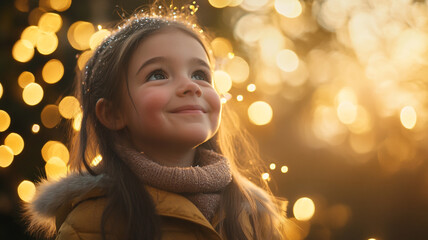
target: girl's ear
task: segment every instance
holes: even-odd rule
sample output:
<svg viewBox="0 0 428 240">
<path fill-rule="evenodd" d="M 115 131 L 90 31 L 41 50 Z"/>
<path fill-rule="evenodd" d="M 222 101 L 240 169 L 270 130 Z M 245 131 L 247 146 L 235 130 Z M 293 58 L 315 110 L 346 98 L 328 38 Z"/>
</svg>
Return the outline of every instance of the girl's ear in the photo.
<svg viewBox="0 0 428 240">
<path fill-rule="evenodd" d="M 124 119 L 122 114 L 118 110 L 114 108 L 111 102 L 103 98 L 101 98 L 97 101 L 95 111 L 96 111 L 96 115 L 99 121 L 106 127 L 111 130 L 118 130 L 123 129 L 126 125 L 125 119 Z"/>
</svg>

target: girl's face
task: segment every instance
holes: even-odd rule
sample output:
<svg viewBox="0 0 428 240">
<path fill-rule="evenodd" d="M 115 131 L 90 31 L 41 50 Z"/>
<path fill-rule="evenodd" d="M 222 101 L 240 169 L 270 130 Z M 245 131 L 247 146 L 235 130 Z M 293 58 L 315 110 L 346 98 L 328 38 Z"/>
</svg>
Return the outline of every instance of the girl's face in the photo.
<svg viewBox="0 0 428 240">
<path fill-rule="evenodd" d="M 203 46 L 194 38 L 180 30 L 174 29 L 167 29 L 154 34 L 144 40 L 138 47 L 131 57 L 128 68 L 128 89 L 125 89 L 122 113 L 133 142 L 139 150 L 143 151 L 147 147 L 182 147 L 193 148 L 213 137 L 219 127 L 221 111 L 221 105 L 219 96 L 213 87 L 209 60 Z"/>
</svg>

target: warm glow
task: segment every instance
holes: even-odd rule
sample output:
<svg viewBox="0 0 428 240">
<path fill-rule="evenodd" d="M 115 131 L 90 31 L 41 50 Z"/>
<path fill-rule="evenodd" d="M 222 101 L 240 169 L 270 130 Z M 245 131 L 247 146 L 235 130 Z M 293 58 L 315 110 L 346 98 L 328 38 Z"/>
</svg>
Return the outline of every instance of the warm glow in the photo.
<svg viewBox="0 0 428 240">
<path fill-rule="evenodd" d="M 93 34 L 92 35 L 89 40 L 89 45 L 92 50 L 95 50 L 102 42 L 106 37 L 110 36 L 111 32 L 105 29 L 100 29 L 100 30 L 96 32 Z"/>
<path fill-rule="evenodd" d="M 0 167 L 6 168 L 7 167 L 13 162 L 14 155 L 12 149 L 9 147 L 5 145 L 1 145 L 0 148 Z"/>
<path fill-rule="evenodd" d="M 288 167 L 286 166 L 282 166 L 281 168 L 281 172 L 284 173 L 288 172 Z"/>
<path fill-rule="evenodd" d="M 72 0 L 49 0 L 51 8 L 59 12 L 62 12 L 67 10 L 71 5 Z"/>
<path fill-rule="evenodd" d="M 262 175 L 262 179 L 265 180 L 269 180 L 270 176 L 270 174 L 268 173 L 263 173 Z"/>
<path fill-rule="evenodd" d="M 345 102 L 340 103 L 338 107 L 337 108 L 337 115 L 340 121 L 345 124 L 351 124 L 356 120 L 357 114 L 357 106 L 350 102 L 345 101 Z"/>
<path fill-rule="evenodd" d="M 60 142 L 56 141 L 50 141 L 46 142 L 41 151 L 43 159 L 46 161 L 54 157 L 61 159 L 64 163 L 68 163 L 69 159 L 69 152 L 66 146 Z"/>
<path fill-rule="evenodd" d="M 254 44 L 258 40 L 259 40 L 262 35 L 263 30 L 266 26 L 266 24 L 265 20 L 258 15 L 252 14 L 249 14 L 245 15 L 239 19 L 235 26 L 234 32 L 237 37 L 245 42 L 249 44 Z"/>
<path fill-rule="evenodd" d="M 85 66 L 87 62 L 90 58 L 92 56 L 93 52 L 92 50 L 88 50 L 90 51 L 86 51 L 81 54 L 80 55 L 78 59 L 77 64 L 80 70 L 82 70 Z"/>
<path fill-rule="evenodd" d="M 276 169 L 276 164 L 275 163 L 271 163 L 270 166 L 271 171 L 272 170 Z"/>
<path fill-rule="evenodd" d="M 66 176 L 67 172 L 67 167 L 64 161 L 58 157 L 51 157 L 47 162 L 45 166 L 46 175 L 49 181 L 50 180 L 57 180 L 61 178 Z"/>
<path fill-rule="evenodd" d="M 33 182 L 26 180 L 24 180 L 19 184 L 17 189 L 18 195 L 22 201 L 27 202 L 31 202 L 36 192 L 36 188 Z"/>
<path fill-rule="evenodd" d="M 33 26 L 28 26 L 28 27 L 24 29 L 21 35 L 21 39 L 24 40 L 28 40 L 32 45 L 34 47 L 36 46 L 37 40 L 39 33 L 39 28 L 36 26 L 35 26 L 31 25 Z"/>
<path fill-rule="evenodd" d="M 240 5 L 243 1 L 244 0 L 231 0 L 228 6 L 231 7 L 235 7 Z"/>
<path fill-rule="evenodd" d="M 211 45 L 213 52 L 214 56 L 222 58 L 226 58 L 230 52 L 233 52 L 233 48 L 232 45 L 228 39 L 220 37 L 216 37 L 211 43 Z"/>
<path fill-rule="evenodd" d="M 0 99 L 3 95 L 3 86 L 0 82 Z"/>
<path fill-rule="evenodd" d="M 80 108 L 80 104 L 78 100 L 75 97 L 71 96 L 65 96 L 60 102 L 58 106 L 59 107 L 59 111 L 62 116 L 67 119 L 70 119 L 74 117 L 81 111 Z"/>
<path fill-rule="evenodd" d="M 299 63 L 299 59 L 295 52 L 292 52 L 294 51 L 287 49 L 283 49 L 285 50 L 281 50 L 276 56 L 276 59 L 277 65 L 280 69 L 286 72 L 291 72 L 295 71 L 298 67 Z"/>
<path fill-rule="evenodd" d="M 40 130 L 40 126 L 37 124 L 33 124 L 32 128 L 32 132 L 34 133 L 38 133 Z"/>
<path fill-rule="evenodd" d="M 302 6 L 299 0 L 275 0 L 275 8 L 277 12 L 286 17 L 291 18 L 295 18 L 301 15 L 302 11 Z"/>
<path fill-rule="evenodd" d="M 402 109 L 400 115 L 400 119 L 403 126 L 408 129 L 412 129 L 416 125 L 417 119 L 417 114 L 415 110 L 412 106 L 407 106 L 403 108 Z"/>
<path fill-rule="evenodd" d="M 27 40 L 25 40 L 19 39 L 14 45 L 12 49 L 12 55 L 15 60 L 21 62 L 27 62 L 31 60 L 33 58 L 34 54 L 34 48 L 31 42 Z"/>
<path fill-rule="evenodd" d="M 64 72 L 64 67 L 60 60 L 55 59 L 51 59 L 45 64 L 42 70 L 42 74 L 44 81 L 50 84 L 53 84 L 59 81 L 63 76 Z"/>
<path fill-rule="evenodd" d="M 49 32 L 40 32 L 37 39 L 36 47 L 39 53 L 44 55 L 48 55 L 54 52 L 58 46 L 58 39 L 55 33 Z"/>
<path fill-rule="evenodd" d="M 213 73 L 213 79 L 214 85 L 219 94 L 223 94 L 227 92 L 231 89 L 232 85 L 232 81 L 231 78 L 228 73 L 225 72 L 220 70 L 218 70 Z"/>
<path fill-rule="evenodd" d="M 256 89 L 256 85 L 254 84 L 249 84 L 247 87 L 247 91 L 250 92 L 254 92 Z"/>
<path fill-rule="evenodd" d="M 24 141 L 22 137 L 19 134 L 15 133 L 11 133 L 5 138 L 4 142 L 6 146 L 7 146 L 13 151 L 14 155 L 17 155 L 21 153 L 24 147 Z"/>
<path fill-rule="evenodd" d="M 39 84 L 35 83 L 29 83 L 23 90 L 23 94 L 22 92 L 23 99 L 25 103 L 31 106 L 33 106 L 37 104 L 42 100 L 43 96 L 43 90 L 41 86 Z"/>
<path fill-rule="evenodd" d="M 54 127 L 60 122 L 61 118 L 59 111 L 57 106 L 55 105 L 49 104 L 51 105 L 46 105 L 43 109 L 41 113 L 41 121 L 43 125 L 47 128 L 52 128 Z"/>
<path fill-rule="evenodd" d="M 28 16 L 29 24 L 32 25 L 38 25 L 38 22 L 41 16 L 47 11 L 40 7 L 38 7 L 33 9 L 32 9 Z"/>
<path fill-rule="evenodd" d="M 304 197 L 299 199 L 295 202 L 295 203 L 293 207 L 293 213 L 296 219 L 300 221 L 307 221 L 311 219 L 314 214 L 315 210 L 315 206 L 313 202 L 310 198 Z"/>
<path fill-rule="evenodd" d="M 15 0 L 14 3 L 16 9 L 22 12 L 28 12 L 29 10 L 29 4 L 28 0 Z"/>
<path fill-rule="evenodd" d="M 235 57 L 227 61 L 225 66 L 225 70 L 229 75 L 234 83 L 242 83 L 246 81 L 249 76 L 250 71 L 248 63 L 242 58 L 237 56 L 235 56 Z"/>
<path fill-rule="evenodd" d="M 67 35 L 67 37 L 72 47 L 78 50 L 86 50 L 90 48 L 89 42 L 92 35 L 95 31 L 95 29 L 92 23 L 82 21 L 78 21 L 74 23 L 73 23 L 68 30 Z"/>
<path fill-rule="evenodd" d="M 238 95 L 237 97 L 237 101 L 241 102 L 242 100 L 243 102 L 243 96 L 242 95 Z"/>
<path fill-rule="evenodd" d="M 358 106 L 357 109 L 357 113 L 355 121 L 352 124 L 348 125 L 348 129 L 352 132 L 358 134 L 362 134 L 368 132 L 372 129 L 372 122 L 371 117 L 367 110 L 363 107 L 362 106 Z"/>
<path fill-rule="evenodd" d="M 49 13 L 44 13 L 39 20 L 38 25 L 40 30 L 46 32 L 51 32 L 55 33 L 56 32 L 61 28 L 62 24 L 62 20 L 61 16 L 55 13 L 47 12 Z"/>
<path fill-rule="evenodd" d="M 11 120 L 9 114 L 3 110 L 0 110 L 0 132 L 3 132 L 9 128 Z"/>
<path fill-rule="evenodd" d="M 227 6 L 231 3 L 231 0 L 208 0 L 208 1 L 213 7 L 218 8 L 223 8 Z"/>
<path fill-rule="evenodd" d="M 241 7 L 246 10 L 249 11 L 255 11 L 260 10 L 270 1 L 268 0 L 245 0 L 241 3 Z"/>
<path fill-rule="evenodd" d="M 91 162 L 91 166 L 96 166 L 102 161 L 102 157 L 99 153 Z"/>
<path fill-rule="evenodd" d="M 83 117 L 83 113 L 81 112 L 80 112 L 74 117 L 73 122 L 73 129 L 76 131 L 80 131 L 82 118 Z"/>
<path fill-rule="evenodd" d="M 272 121 L 273 111 L 271 107 L 268 103 L 262 101 L 258 101 L 251 104 L 248 109 L 248 115 L 251 122 L 256 125 L 265 125 Z"/>
<path fill-rule="evenodd" d="M 21 73 L 18 78 L 18 83 L 21 88 L 25 88 L 28 84 L 35 82 L 35 78 L 33 74 L 31 72 L 25 71 Z"/>
</svg>

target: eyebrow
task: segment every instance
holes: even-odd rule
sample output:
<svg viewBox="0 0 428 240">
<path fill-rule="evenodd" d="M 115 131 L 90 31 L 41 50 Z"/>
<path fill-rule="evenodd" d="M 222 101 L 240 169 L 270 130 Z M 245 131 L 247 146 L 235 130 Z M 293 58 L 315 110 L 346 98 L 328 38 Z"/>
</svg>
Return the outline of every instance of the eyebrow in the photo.
<svg viewBox="0 0 428 240">
<path fill-rule="evenodd" d="M 158 63 L 158 62 L 162 63 L 163 62 L 167 62 L 167 58 L 163 57 L 155 57 L 148 60 L 141 65 L 136 74 L 136 75 L 145 67 L 151 64 Z M 208 63 L 205 61 L 199 58 L 192 58 L 189 62 L 190 64 L 195 65 L 201 65 L 209 69 L 211 69 Z"/>
</svg>

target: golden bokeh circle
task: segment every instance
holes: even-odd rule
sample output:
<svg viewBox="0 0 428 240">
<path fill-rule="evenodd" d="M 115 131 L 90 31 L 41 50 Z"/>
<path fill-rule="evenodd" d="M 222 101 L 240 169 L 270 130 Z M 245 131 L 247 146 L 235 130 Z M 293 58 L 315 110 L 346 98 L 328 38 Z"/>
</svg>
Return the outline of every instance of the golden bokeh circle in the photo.
<svg viewBox="0 0 428 240">
<path fill-rule="evenodd" d="M 25 103 L 31 106 L 37 105 L 43 98 L 43 89 L 39 84 L 35 83 L 29 83 L 23 90 L 23 94 L 22 92 L 23 99 Z"/>
<path fill-rule="evenodd" d="M 45 64 L 42 70 L 42 76 L 45 82 L 51 84 L 53 84 L 57 82 L 63 77 L 64 73 L 64 67 L 60 60 L 55 59 L 51 59 Z"/>
</svg>

